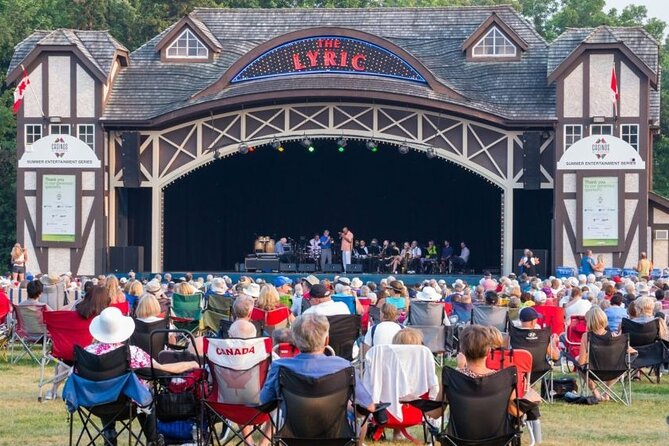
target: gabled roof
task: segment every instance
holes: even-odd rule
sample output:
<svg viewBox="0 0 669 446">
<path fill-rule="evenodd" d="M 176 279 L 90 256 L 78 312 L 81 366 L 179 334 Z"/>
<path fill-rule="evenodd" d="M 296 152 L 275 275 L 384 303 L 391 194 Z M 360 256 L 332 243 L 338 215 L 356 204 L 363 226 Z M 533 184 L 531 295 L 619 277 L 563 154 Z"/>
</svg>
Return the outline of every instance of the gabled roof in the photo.
<svg viewBox="0 0 669 446">
<path fill-rule="evenodd" d="M 8 69 L 7 84 L 13 82 L 20 74 L 21 70 L 20 65 L 28 63 L 39 54 L 41 49 L 55 49 L 68 47 L 73 49 L 82 60 L 100 80 L 105 81 L 110 75 L 114 60 L 119 53 L 127 58 L 128 50 L 115 39 L 106 31 L 75 30 L 67 29 L 59 29 L 51 31 L 38 30 L 16 45 L 14 53 Z"/>
<path fill-rule="evenodd" d="M 192 13 L 191 13 L 180 20 L 169 28 L 167 33 L 164 33 L 163 38 L 155 45 L 156 51 L 160 51 L 166 46 L 172 43 L 184 29 L 186 27 L 190 28 L 203 42 L 211 51 L 220 52 L 222 47 L 221 44 L 204 23 Z"/>
<path fill-rule="evenodd" d="M 518 35 L 514 29 L 510 27 L 493 11 L 491 14 L 465 41 L 462 46 L 465 51 L 470 47 L 476 44 L 485 34 L 491 27 L 495 26 L 499 29 L 511 39 L 511 41 L 523 51 L 528 50 L 528 44 Z"/>
<path fill-rule="evenodd" d="M 215 8 L 196 9 L 188 17 L 199 21 L 207 27 L 223 48 L 217 58 L 208 63 L 162 62 L 156 47 L 175 26 L 169 28 L 132 53 L 130 66 L 117 76 L 102 118 L 110 122 L 147 121 L 209 100 L 232 99 L 258 91 L 298 91 L 307 84 L 316 89 L 333 89 L 332 77 L 325 75 L 304 76 L 296 82 L 289 76 L 282 79 L 253 80 L 242 86 L 229 85 L 209 98 L 193 97 L 196 93 L 204 90 L 222 77 L 231 66 L 251 50 L 268 41 L 286 34 L 311 27 L 335 27 L 352 29 L 374 35 L 393 43 L 413 56 L 441 82 L 465 98 L 457 104 L 485 113 L 493 114 L 503 120 L 546 120 L 555 118 L 555 87 L 547 84 L 545 76 L 548 46 L 528 22 L 509 6 L 489 7 L 413 8 L 327 9 L 231 9 Z M 463 43 L 493 12 L 528 45 L 521 59 L 512 63 L 469 62 L 462 50 Z M 353 77 L 355 88 L 376 92 L 414 90 L 405 82 L 369 77 Z M 415 93 L 423 97 L 448 103 L 454 100 L 425 88 L 415 88 Z"/>
</svg>

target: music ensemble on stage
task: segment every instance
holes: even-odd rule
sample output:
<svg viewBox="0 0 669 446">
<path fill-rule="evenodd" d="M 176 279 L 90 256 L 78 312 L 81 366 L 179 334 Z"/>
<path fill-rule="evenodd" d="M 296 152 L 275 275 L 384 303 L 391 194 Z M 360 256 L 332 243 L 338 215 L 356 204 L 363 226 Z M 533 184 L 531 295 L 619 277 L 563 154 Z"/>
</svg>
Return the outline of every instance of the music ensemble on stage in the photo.
<svg viewBox="0 0 669 446">
<path fill-rule="evenodd" d="M 430 274 L 460 272 L 464 271 L 468 264 L 470 252 L 465 242 L 461 242 L 457 256 L 448 239 L 444 241 L 440 250 L 432 239 L 422 248 L 417 241 L 403 243 L 401 249 L 395 241 L 384 240 L 380 245 L 375 237 L 367 244 L 365 240 L 357 240 L 348 228 L 344 226 L 335 239 L 331 236 L 329 230 L 324 230 L 322 234 L 315 233 L 311 239 L 302 236 L 297 240 L 283 236 L 276 241 L 268 236 L 257 237 L 254 244 L 254 253 L 247 256 L 247 266 L 249 258 L 274 259 L 284 265 L 314 265 L 308 270 L 332 271 L 327 265 L 341 265 L 341 272 L 389 273 L 398 274 Z"/>
</svg>

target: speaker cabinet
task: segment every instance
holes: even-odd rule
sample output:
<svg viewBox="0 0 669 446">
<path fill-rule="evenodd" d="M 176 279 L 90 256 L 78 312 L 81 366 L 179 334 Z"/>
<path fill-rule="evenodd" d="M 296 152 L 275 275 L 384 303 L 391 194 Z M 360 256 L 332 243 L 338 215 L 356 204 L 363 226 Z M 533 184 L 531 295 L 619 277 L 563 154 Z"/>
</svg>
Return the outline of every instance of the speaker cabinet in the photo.
<svg viewBox="0 0 669 446">
<path fill-rule="evenodd" d="M 541 160 L 540 148 L 544 140 L 542 136 L 543 132 L 539 131 L 529 131 L 524 133 L 522 138 L 523 146 L 523 187 L 527 190 L 540 190 L 542 175 L 540 170 Z"/>
<path fill-rule="evenodd" d="M 340 273 L 344 270 L 343 269 L 342 265 L 337 263 L 338 264 L 328 264 L 324 265 L 324 271 L 322 272 L 329 273 Z"/>
<path fill-rule="evenodd" d="M 245 261 L 245 267 L 246 271 L 257 271 L 268 272 L 279 271 L 280 263 L 279 259 L 250 258 L 246 258 Z"/>
<path fill-rule="evenodd" d="M 297 271 L 301 273 L 308 272 L 315 272 L 316 270 L 316 265 L 312 263 L 301 263 L 303 264 L 299 264 Z"/>
<path fill-rule="evenodd" d="M 139 154 L 140 148 L 140 138 L 138 132 L 124 132 L 121 136 L 122 141 L 121 146 L 121 164 L 123 172 L 123 181 L 124 187 L 131 188 L 138 188 L 141 184 L 141 178 Z"/>
<path fill-rule="evenodd" d="M 143 270 L 144 260 L 144 246 L 127 246 L 125 247 L 109 247 L 109 261 L 110 271 L 116 273 L 126 273 L 131 270 L 138 272 Z"/>
<path fill-rule="evenodd" d="M 348 264 L 346 268 L 347 273 L 362 273 L 363 271 L 363 265 L 361 264 Z"/>
<path fill-rule="evenodd" d="M 297 272 L 297 264 L 295 263 L 280 263 L 279 271 L 282 272 Z"/>
</svg>

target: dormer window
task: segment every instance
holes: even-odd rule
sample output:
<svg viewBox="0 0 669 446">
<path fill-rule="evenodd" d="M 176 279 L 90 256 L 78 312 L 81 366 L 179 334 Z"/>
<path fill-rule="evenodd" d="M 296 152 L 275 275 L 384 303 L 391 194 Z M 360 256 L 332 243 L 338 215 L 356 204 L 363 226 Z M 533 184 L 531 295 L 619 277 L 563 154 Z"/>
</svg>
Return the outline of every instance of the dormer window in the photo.
<svg viewBox="0 0 669 446">
<path fill-rule="evenodd" d="M 209 50 L 189 29 L 185 29 L 174 41 L 167 49 L 167 57 L 177 59 L 209 59 Z"/>
<path fill-rule="evenodd" d="M 515 57 L 517 53 L 517 48 L 497 27 L 492 27 L 473 47 L 473 58 L 484 57 Z"/>
</svg>

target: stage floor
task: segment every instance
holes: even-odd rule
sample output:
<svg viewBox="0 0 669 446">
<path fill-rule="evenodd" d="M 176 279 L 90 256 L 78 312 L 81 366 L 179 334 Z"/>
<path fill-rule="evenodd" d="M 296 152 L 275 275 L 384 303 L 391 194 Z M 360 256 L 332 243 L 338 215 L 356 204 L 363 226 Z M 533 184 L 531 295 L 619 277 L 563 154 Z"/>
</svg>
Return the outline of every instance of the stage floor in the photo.
<svg viewBox="0 0 669 446">
<path fill-rule="evenodd" d="M 290 278 L 295 281 L 312 274 L 321 279 L 326 279 L 333 280 L 336 275 L 350 278 L 359 277 L 363 282 L 372 281 L 378 284 L 380 280 L 389 276 L 389 274 L 374 274 L 364 273 L 350 274 L 316 273 L 282 273 L 226 272 L 222 272 L 192 272 L 194 278 L 202 277 L 206 279 L 207 275 L 211 274 L 220 277 L 225 275 L 229 276 L 235 284 L 241 276 L 248 276 L 257 279 L 259 278 L 267 282 L 271 282 L 278 276 L 285 276 Z M 429 275 L 417 274 L 395 274 L 394 277 L 402 281 L 409 286 L 431 279 L 444 280 L 451 286 L 458 278 L 469 284 L 474 284 L 479 282 L 483 275 L 459 274 L 450 274 L 446 275 L 442 274 Z M 168 271 L 174 280 L 184 276 L 186 272 L 182 271 Z M 136 277 L 141 279 L 145 278 L 150 279 L 157 273 L 137 273 Z"/>
</svg>

